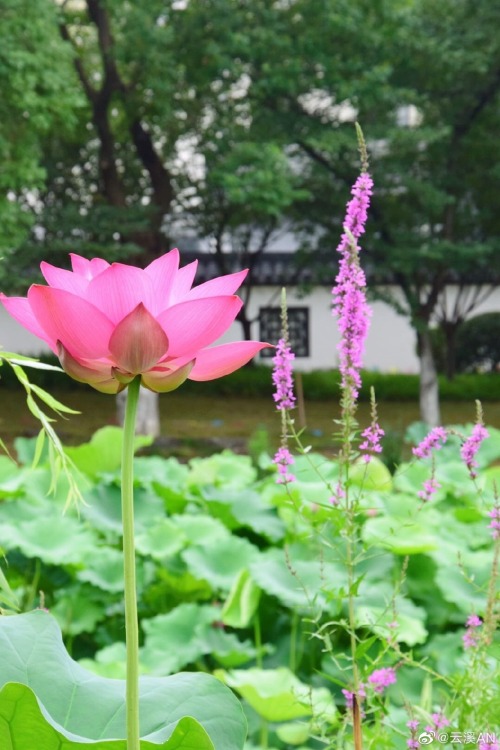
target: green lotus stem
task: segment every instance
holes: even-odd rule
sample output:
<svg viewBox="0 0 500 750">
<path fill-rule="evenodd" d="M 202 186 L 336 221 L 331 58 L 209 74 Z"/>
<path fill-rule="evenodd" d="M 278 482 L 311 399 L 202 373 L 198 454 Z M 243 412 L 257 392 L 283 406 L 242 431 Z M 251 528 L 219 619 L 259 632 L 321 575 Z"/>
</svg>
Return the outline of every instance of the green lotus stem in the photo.
<svg viewBox="0 0 500 750">
<path fill-rule="evenodd" d="M 130 384 L 128 388 L 125 414 L 122 455 L 122 479 L 121 486 L 122 508 L 124 574 L 124 590 L 126 649 L 126 730 L 127 750 L 140 750 L 139 703 L 139 669 L 138 660 L 139 632 L 137 608 L 135 550 L 134 533 L 134 515 L 133 470 L 135 425 L 141 377 L 137 376 Z"/>
</svg>

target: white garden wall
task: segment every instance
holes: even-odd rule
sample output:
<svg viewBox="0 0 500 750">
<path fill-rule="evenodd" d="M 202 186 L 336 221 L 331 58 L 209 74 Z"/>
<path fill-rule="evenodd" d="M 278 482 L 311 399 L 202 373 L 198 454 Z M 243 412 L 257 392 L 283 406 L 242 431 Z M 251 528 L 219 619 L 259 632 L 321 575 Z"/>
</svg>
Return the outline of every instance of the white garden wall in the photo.
<svg viewBox="0 0 500 750">
<path fill-rule="evenodd" d="M 415 352 L 415 335 L 406 318 L 399 315 L 385 302 L 376 302 L 372 304 L 373 313 L 371 327 L 366 347 L 365 358 L 365 368 L 383 371 L 418 372 L 418 362 Z M 296 359 L 296 367 L 304 371 L 317 368 L 329 368 L 337 364 L 336 346 L 339 340 L 335 321 L 331 314 L 331 295 L 329 289 L 321 287 L 306 296 L 297 296 L 292 289 L 286 293 L 289 306 L 310 307 L 310 356 Z M 36 356 L 49 350 L 42 342 L 27 332 L 8 315 L 0 305 L 0 345 L 3 349 Z M 280 288 L 263 286 L 254 289 L 248 309 L 249 317 L 257 320 L 260 307 L 278 307 L 280 303 Z M 500 289 L 498 289 L 473 314 L 477 315 L 484 312 L 500 311 Z M 221 342 L 241 339 L 241 326 L 235 322 Z M 253 338 L 259 338 L 259 325 L 257 321 L 253 325 Z M 451 286 L 449 291 L 452 298 L 454 291 Z"/>
</svg>

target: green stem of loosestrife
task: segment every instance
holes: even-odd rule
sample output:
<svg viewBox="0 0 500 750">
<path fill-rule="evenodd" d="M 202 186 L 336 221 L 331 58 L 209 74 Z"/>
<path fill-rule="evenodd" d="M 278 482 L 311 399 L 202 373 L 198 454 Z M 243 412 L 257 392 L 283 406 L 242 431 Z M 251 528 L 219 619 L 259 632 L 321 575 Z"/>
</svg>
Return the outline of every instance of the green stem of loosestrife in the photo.
<svg viewBox="0 0 500 750">
<path fill-rule="evenodd" d="M 140 386 L 140 376 L 137 376 L 128 386 L 124 426 L 122 457 L 122 513 L 123 535 L 125 621 L 126 639 L 126 728 L 127 750 L 140 750 L 139 703 L 139 673 L 138 660 L 139 632 L 137 608 L 135 550 L 134 535 L 134 515 L 133 470 L 135 425 Z"/>
</svg>

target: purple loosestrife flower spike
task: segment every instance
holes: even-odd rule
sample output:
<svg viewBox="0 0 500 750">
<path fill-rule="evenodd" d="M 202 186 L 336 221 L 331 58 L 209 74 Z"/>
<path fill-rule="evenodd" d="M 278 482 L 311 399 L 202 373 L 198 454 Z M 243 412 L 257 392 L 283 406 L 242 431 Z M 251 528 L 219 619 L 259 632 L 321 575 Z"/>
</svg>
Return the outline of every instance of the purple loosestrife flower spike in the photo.
<svg viewBox="0 0 500 750">
<path fill-rule="evenodd" d="M 500 505 L 496 505 L 492 510 L 488 512 L 488 516 L 492 519 L 488 526 L 491 530 L 492 536 L 494 540 L 500 539 Z"/>
<path fill-rule="evenodd" d="M 483 622 L 479 616 L 474 614 L 469 616 L 466 622 L 467 629 L 465 633 L 462 637 L 464 648 L 468 649 L 477 647 L 479 642 L 479 635 L 476 629 L 480 628 Z"/>
<path fill-rule="evenodd" d="M 363 171 L 357 179 L 351 191 L 352 198 L 347 207 L 344 225 L 344 232 L 337 250 L 341 257 L 335 285 L 332 290 L 333 302 L 333 311 L 337 318 L 341 340 L 338 347 L 342 389 L 350 391 L 352 401 L 356 401 L 361 383 L 360 373 L 365 342 L 368 332 L 371 311 L 366 301 L 366 280 L 365 275 L 359 264 L 359 247 L 357 241 L 364 232 L 368 209 L 373 189 L 373 180 L 367 172 Z"/>
<path fill-rule="evenodd" d="M 474 426 L 471 436 L 466 439 L 463 444 L 460 451 L 461 457 L 465 464 L 469 472 L 471 478 L 474 479 L 478 476 L 476 470 L 478 466 L 476 456 L 483 441 L 490 436 L 483 424 L 479 423 Z"/>
<path fill-rule="evenodd" d="M 288 412 L 295 407 L 296 400 L 294 392 L 292 363 L 295 357 L 289 344 L 286 298 L 286 293 L 283 288 L 282 293 L 281 308 L 282 336 L 278 343 L 273 361 L 273 372 L 272 379 L 276 389 L 273 397 L 277 408 L 281 413 L 281 445 L 273 459 L 278 471 L 277 483 L 286 484 L 295 481 L 295 477 L 287 468 L 295 462 L 288 448 L 288 439 L 287 422 Z"/>
<path fill-rule="evenodd" d="M 431 717 L 433 724 L 425 727 L 425 732 L 434 732 L 440 729 L 450 725 L 450 721 L 441 713 L 432 713 Z"/>
<path fill-rule="evenodd" d="M 354 701 L 354 692 L 347 689 L 342 689 L 341 691 L 344 696 L 346 700 L 346 705 L 348 709 L 352 710 Z M 356 694 L 358 705 L 366 698 L 366 691 L 365 686 L 362 681 L 359 685 L 358 690 Z"/>
<path fill-rule="evenodd" d="M 362 457 L 364 462 L 368 463 L 375 454 L 382 452 L 382 447 L 380 443 L 385 434 L 384 430 L 380 426 L 378 422 L 377 407 L 374 389 L 372 386 L 370 390 L 371 412 L 371 425 L 364 430 L 361 435 L 364 440 L 359 447 L 363 455 Z"/>
<path fill-rule="evenodd" d="M 368 677 L 368 681 L 373 687 L 375 692 L 380 694 L 390 685 L 396 683 L 396 676 L 394 668 L 390 667 L 386 668 L 383 668 L 376 670 Z"/>
<path fill-rule="evenodd" d="M 432 429 L 424 439 L 412 451 L 414 456 L 419 459 L 429 458 L 434 450 L 439 450 L 446 442 L 448 434 L 444 427 L 439 426 Z"/>
<path fill-rule="evenodd" d="M 286 446 L 281 446 L 276 453 L 274 457 L 274 462 L 278 470 L 277 484 L 286 484 L 295 481 L 295 476 L 288 471 L 288 466 L 289 466 L 295 463 L 294 459 L 290 452 Z"/>
<path fill-rule="evenodd" d="M 425 502 L 427 502 L 431 500 L 433 496 L 441 486 L 433 474 L 428 480 L 424 481 L 423 485 L 423 489 L 417 493 L 419 498 Z"/>
<path fill-rule="evenodd" d="M 295 408 L 296 399 L 294 393 L 292 362 L 295 356 L 285 337 L 280 339 L 277 344 L 275 357 L 273 359 L 273 374 L 272 379 L 276 389 L 273 396 L 278 410 L 289 410 Z"/>
</svg>

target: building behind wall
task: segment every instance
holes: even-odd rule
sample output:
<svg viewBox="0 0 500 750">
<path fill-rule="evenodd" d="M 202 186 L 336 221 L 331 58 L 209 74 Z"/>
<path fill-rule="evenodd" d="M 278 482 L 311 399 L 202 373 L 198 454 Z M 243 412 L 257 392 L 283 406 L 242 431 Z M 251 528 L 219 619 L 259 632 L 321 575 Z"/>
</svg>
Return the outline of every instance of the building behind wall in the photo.
<svg viewBox="0 0 500 750">
<path fill-rule="evenodd" d="M 280 334 L 280 300 L 282 287 L 286 286 L 291 340 L 296 356 L 296 368 L 304 371 L 331 368 L 338 365 L 336 348 L 339 340 L 336 324 L 331 312 L 331 291 L 335 270 L 325 273 L 325 283 L 313 286 L 310 272 L 307 268 L 297 269 L 292 253 L 264 253 L 253 271 L 255 282 L 246 310 L 248 318 L 252 321 L 252 338 L 276 342 Z M 387 372 L 395 371 L 410 373 L 418 372 L 419 364 L 416 352 L 416 336 L 407 318 L 399 314 L 386 302 L 376 301 L 371 303 L 373 313 L 364 356 L 365 368 Z M 49 351 L 48 347 L 36 337 L 30 334 L 7 314 L 0 305 L 0 344 L 4 350 L 37 356 Z M 182 255 L 183 265 L 197 257 L 199 265 L 196 283 L 200 283 L 221 274 L 214 254 L 189 252 Z M 497 288 L 473 314 L 474 316 L 487 312 L 500 312 L 500 288 Z M 223 343 L 242 339 L 242 326 L 236 322 L 219 342 Z M 264 350 L 258 358 L 261 362 L 270 362 L 273 350 Z M 238 270 L 238 257 L 230 260 L 230 270 Z M 400 292 L 397 288 L 386 287 L 396 298 Z M 451 285 L 448 291 L 452 299 L 454 289 Z"/>
</svg>

